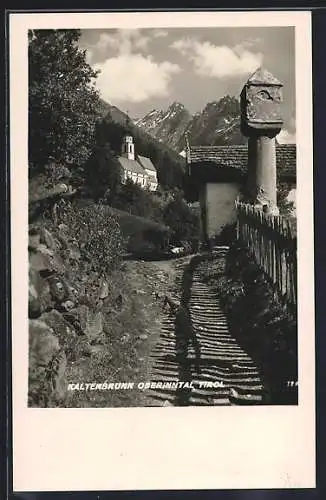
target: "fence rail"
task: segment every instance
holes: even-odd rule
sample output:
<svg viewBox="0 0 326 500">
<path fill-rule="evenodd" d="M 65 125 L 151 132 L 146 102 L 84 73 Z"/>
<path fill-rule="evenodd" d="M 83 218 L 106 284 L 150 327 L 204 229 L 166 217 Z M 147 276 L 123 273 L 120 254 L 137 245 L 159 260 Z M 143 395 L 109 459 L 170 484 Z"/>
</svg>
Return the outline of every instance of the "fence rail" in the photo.
<svg viewBox="0 0 326 500">
<path fill-rule="evenodd" d="M 258 266 L 261 267 L 276 289 L 282 299 L 292 308 L 296 308 L 297 302 L 297 246 L 296 221 L 282 216 L 276 216 L 268 214 L 249 204 L 236 201 L 237 217 L 237 236 L 239 241 L 249 249 Z"/>
</svg>

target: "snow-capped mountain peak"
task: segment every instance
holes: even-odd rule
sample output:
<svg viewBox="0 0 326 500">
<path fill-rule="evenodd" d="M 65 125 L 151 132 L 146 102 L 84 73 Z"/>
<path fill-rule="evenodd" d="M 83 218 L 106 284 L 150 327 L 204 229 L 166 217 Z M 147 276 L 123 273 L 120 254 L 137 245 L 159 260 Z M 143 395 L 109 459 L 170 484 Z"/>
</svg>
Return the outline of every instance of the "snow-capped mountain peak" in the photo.
<svg viewBox="0 0 326 500">
<path fill-rule="evenodd" d="M 239 100 L 234 97 L 226 96 L 218 100 L 207 103 L 201 112 L 197 112 L 192 114 L 187 110 L 183 104 L 175 101 L 165 110 L 153 110 L 148 113 L 141 119 L 137 121 L 137 125 L 143 128 L 150 134 L 182 154 L 186 147 L 185 138 L 186 132 L 190 144 L 197 145 L 243 144 L 247 141 L 240 132 L 240 107 Z"/>
</svg>

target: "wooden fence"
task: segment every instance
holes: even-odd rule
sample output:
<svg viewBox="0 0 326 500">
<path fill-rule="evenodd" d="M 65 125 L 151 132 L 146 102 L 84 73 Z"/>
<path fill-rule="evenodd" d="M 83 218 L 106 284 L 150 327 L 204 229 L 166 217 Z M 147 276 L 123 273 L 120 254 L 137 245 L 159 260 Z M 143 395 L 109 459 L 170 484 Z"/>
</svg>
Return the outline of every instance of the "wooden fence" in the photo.
<svg viewBox="0 0 326 500">
<path fill-rule="evenodd" d="M 240 202 L 236 202 L 237 216 L 237 236 L 239 241 L 249 249 L 257 264 L 264 272 L 276 289 L 279 295 L 286 303 L 292 309 L 296 310 L 297 302 L 297 247 L 296 220 L 287 218 L 282 216 L 276 216 L 268 214 L 257 208 L 249 204 Z"/>
</svg>

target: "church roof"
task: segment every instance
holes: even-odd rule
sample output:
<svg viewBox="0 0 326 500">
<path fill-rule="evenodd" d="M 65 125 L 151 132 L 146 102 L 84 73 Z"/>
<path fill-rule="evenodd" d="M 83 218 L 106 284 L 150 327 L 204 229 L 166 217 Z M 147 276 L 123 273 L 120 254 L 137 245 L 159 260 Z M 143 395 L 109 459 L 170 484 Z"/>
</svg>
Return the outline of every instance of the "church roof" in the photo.
<svg viewBox="0 0 326 500">
<path fill-rule="evenodd" d="M 135 160 L 131 160 L 127 158 L 122 156 L 118 156 L 118 161 L 121 166 L 124 170 L 130 171 L 134 173 L 139 174 L 145 175 L 145 172 L 142 166 Z"/>
<path fill-rule="evenodd" d="M 228 146 L 191 146 L 188 151 L 187 156 L 187 160 L 189 164 L 198 164 L 209 163 L 215 165 L 213 167 L 235 169 L 245 173 L 247 169 L 248 148 L 247 145 L 230 145 Z M 292 178 L 295 179 L 296 173 L 296 144 L 281 144 L 276 146 L 276 161 L 278 174 L 282 177 Z"/>
<path fill-rule="evenodd" d="M 139 155 L 137 155 L 137 158 L 142 166 L 146 169 L 151 171 L 154 173 L 156 173 L 156 170 L 153 164 L 149 158 Z"/>
</svg>

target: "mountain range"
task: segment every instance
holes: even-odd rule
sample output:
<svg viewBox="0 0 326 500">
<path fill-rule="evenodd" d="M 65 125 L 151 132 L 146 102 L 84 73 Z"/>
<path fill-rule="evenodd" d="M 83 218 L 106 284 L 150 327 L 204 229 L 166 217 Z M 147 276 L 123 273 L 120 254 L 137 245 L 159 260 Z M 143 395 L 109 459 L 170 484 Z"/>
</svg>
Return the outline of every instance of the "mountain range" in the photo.
<svg viewBox="0 0 326 500">
<path fill-rule="evenodd" d="M 171 148 L 180 153 L 184 152 L 186 145 L 186 137 L 191 145 L 216 145 L 245 144 L 247 140 L 241 133 L 240 128 L 240 101 L 234 97 L 226 96 L 219 100 L 207 103 L 202 111 L 192 114 L 186 109 L 184 105 L 178 102 L 172 103 L 167 110 L 159 110 L 153 109 L 142 118 L 135 120 L 136 125 L 161 142 L 167 144 Z"/>
<path fill-rule="evenodd" d="M 157 169 L 160 186 L 182 187 L 185 168 L 185 157 L 186 141 L 195 146 L 245 144 L 247 140 L 240 132 L 240 101 L 234 97 L 226 96 L 217 101 L 208 102 L 201 112 L 191 114 L 180 102 L 174 102 L 165 110 L 154 109 L 139 119 L 132 119 L 117 107 L 101 100 L 101 111 L 102 121 L 100 134 L 104 142 L 108 141 L 113 151 L 117 153 L 121 152 L 121 143 L 123 135 L 128 131 L 133 134 L 137 152 L 150 158 Z"/>
</svg>

